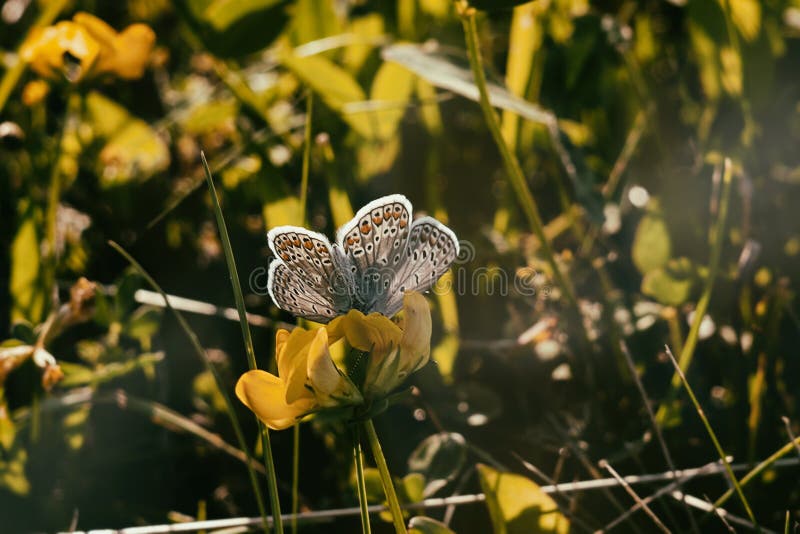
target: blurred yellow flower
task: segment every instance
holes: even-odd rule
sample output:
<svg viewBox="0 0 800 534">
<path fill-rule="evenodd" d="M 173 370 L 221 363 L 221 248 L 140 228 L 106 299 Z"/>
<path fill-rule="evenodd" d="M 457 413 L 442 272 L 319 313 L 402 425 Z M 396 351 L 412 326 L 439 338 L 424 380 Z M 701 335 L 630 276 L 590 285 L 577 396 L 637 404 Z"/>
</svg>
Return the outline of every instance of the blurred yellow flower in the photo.
<svg viewBox="0 0 800 534">
<path fill-rule="evenodd" d="M 73 17 L 73 21 L 62 21 L 52 26 L 36 29 L 26 40 L 21 49 L 21 57 L 41 76 L 53 78 L 63 75 L 71 82 L 77 82 L 88 78 L 110 73 L 124 79 L 134 79 L 142 77 L 155 41 L 155 34 L 151 28 L 144 24 L 132 24 L 119 33 L 99 18 L 87 13 L 80 12 Z"/>
<path fill-rule="evenodd" d="M 359 404 L 364 400 L 355 385 L 335 366 L 330 354 L 327 329 L 307 330 L 297 327 L 291 333 L 282 329 L 276 333 L 276 355 L 279 376 L 260 370 L 252 370 L 241 376 L 236 386 L 237 397 L 261 419 L 270 429 L 279 430 L 292 426 L 304 416 L 320 409 Z"/>
<path fill-rule="evenodd" d="M 49 92 L 49 84 L 43 80 L 33 80 L 25 85 L 22 92 L 22 101 L 27 106 L 33 106 L 41 102 L 46 97 Z"/>
<path fill-rule="evenodd" d="M 405 294 L 403 314 L 397 323 L 378 313 L 365 314 L 353 309 L 316 330 L 308 330 L 298 327 L 291 331 L 279 330 L 276 335 L 276 356 L 278 367 L 278 376 L 259 370 L 250 371 L 241 376 L 236 387 L 237 397 L 273 430 L 289 428 L 307 414 L 324 409 L 358 405 L 382 399 L 412 373 L 426 364 L 430 357 L 431 315 L 427 300 L 419 293 L 409 292 Z M 336 367 L 330 352 L 331 346 L 340 342 L 367 355 L 365 378 L 360 391 L 348 377 Z"/>
</svg>

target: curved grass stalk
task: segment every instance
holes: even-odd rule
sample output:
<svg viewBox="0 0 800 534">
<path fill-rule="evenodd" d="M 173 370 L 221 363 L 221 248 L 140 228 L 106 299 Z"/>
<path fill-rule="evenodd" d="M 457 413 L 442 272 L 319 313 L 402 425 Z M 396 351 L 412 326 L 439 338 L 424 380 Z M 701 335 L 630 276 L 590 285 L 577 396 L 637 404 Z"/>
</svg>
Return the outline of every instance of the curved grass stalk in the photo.
<svg viewBox="0 0 800 534">
<path fill-rule="evenodd" d="M 361 517 L 362 531 L 363 534 L 371 534 L 371 530 L 364 472 L 363 461 L 363 457 L 359 427 L 354 425 L 353 430 L 353 447 L 354 459 L 356 470 L 359 503 Z"/>
<path fill-rule="evenodd" d="M 724 234 L 730 201 L 732 177 L 732 164 L 729 158 L 725 158 L 723 166 L 722 188 L 719 206 L 719 214 L 713 230 L 713 240 L 707 277 L 703 292 L 697 304 L 691 326 L 678 359 L 678 368 L 671 381 L 671 390 L 668 401 L 663 403 L 657 412 L 657 420 L 662 426 L 667 418 L 671 409 L 672 402 L 681 384 L 681 378 L 679 373 L 686 373 L 692 362 L 694 354 L 699 338 L 700 327 L 709 305 L 715 280 L 720 270 L 720 262 L 724 239 Z"/>
<path fill-rule="evenodd" d="M 743 487 L 784 456 L 788 454 L 797 447 L 800 446 L 800 438 L 795 438 L 770 456 L 761 462 L 744 476 L 739 482 L 739 486 Z M 714 503 L 714 507 L 721 507 L 727 502 L 734 493 L 734 489 L 729 489 L 719 498 Z"/>
<path fill-rule="evenodd" d="M 371 419 L 367 419 L 364 423 L 367 438 L 378 468 L 391 514 L 396 534 L 407 534 L 407 532 L 402 512 L 391 475 L 385 458 L 373 423 Z"/>
<path fill-rule="evenodd" d="M 304 146 L 302 166 L 300 197 L 300 212 L 301 214 L 299 224 L 304 225 L 307 212 L 307 198 L 310 167 L 310 158 L 312 138 L 311 133 L 311 124 L 313 109 L 313 92 L 309 90 L 306 105 L 306 116 L 304 138 Z"/>
<path fill-rule="evenodd" d="M 481 53 L 479 49 L 477 27 L 475 17 L 476 11 L 462 2 L 458 3 L 473 76 L 480 95 L 479 101 L 488 127 L 501 154 L 510 183 L 522 206 L 523 211 L 533 232 L 540 242 L 541 249 L 552 270 L 557 282 L 570 304 L 579 315 L 574 289 L 567 275 L 563 273 L 557 262 L 551 245 L 544 232 L 544 226 L 538 208 L 530 191 L 518 160 L 508 146 L 504 138 L 496 115 L 490 101 Z"/>
<path fill-rule="evenodd" d="M 249 327 L 242 289 L 238 274 L 230 240 L 209 167 L 203 152 L 200 153 L 213 203 L 216 218 L 238 312 L 244 342 L 250 370 L 256 370 L 257 366 L 251 333 Z M 257 423 L 262 442 L 262 446 L 264 457 L 264 464 L 267 470 L 268 493 L 270 498 L 275 530 L 278 534 L 283 534 L 283 524 L 281 515 L 276 476 L 269 431 L 263 423 L 257 419 Z"/>
<path fill-rule="evenodd" d="M 293 534 L 297 534 L 297 518 L 299 503 L 299 467 L 300 463 L 299 459 L 300 445 L 300 426 L 299 423 L 294 425 L 293 430 L 293 451 L 292 474 L 292 492 L 291 511 L 292 515 L 291 524 L 291 530 Z"/>
<path fill-rule="evenodd" d="M 240 449 L 248 452 L 248 447 L 233 405 L 223 385 L 222 379 L 200 343 L 196 334 L 191 328 L 181 313 L 172 307 L 165 292 L 161 287 L 137 261 L 120 245 L 109 239 L 108 244 L 127 260 L 131 265 L 148 283 L 156 291 L 160 293 L 170 311 L 172 312 L 191 344 L 195 352 L 204 364 L 206 368 L 212 375 L 225 405 L 226 411 L 234 431 Z M 246 465 L 248 473 L 255 495 L 265 533 L 269 533 L 269 523 L 263 498 L 258 482 L 255 471 L 249 461 Z"/>
<path fill-rule="evenodd" d="M 702 421 L 725 468 L 725 470 L 750 520 L 757 530 L 760 530 L 748 501 L 744 495 L 740 484 L 720 443 L 689 383 L 669 347 L 665 345 L 665 350 L 675 367 L 678 375 L 698 414 Z"/>
</svg>

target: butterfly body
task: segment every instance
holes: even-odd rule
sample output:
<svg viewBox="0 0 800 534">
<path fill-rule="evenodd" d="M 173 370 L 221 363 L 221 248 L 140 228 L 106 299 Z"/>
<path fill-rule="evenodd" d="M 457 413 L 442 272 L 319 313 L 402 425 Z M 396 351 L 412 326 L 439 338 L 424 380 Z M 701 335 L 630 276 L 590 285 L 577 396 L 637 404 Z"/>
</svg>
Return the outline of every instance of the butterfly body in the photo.
<svg viewBox="0 0 800 534">
<path fill-rule="evenodd" d="M 268 288 L 271 298 L 280 308 L 314 321 L 325 322 L 352 309 L 357 309 L 365 313 L 376 312 L 391 316 L 401 309 L 404 291 L 427 291 L 450 266 L 458 254 L 459 246 L 455 233 L 430 216 L 412 220 L 412 204 L 402 195 L 389 195 L 370 202 L 356 213 L 355 217 L 338 230 L 336 243 L 331 244 L 325 235 L 299 227 L 283 226 L 274 228 L 268 232 L 269 247 L 276 256 L 269 269 Z"/>
</svg>

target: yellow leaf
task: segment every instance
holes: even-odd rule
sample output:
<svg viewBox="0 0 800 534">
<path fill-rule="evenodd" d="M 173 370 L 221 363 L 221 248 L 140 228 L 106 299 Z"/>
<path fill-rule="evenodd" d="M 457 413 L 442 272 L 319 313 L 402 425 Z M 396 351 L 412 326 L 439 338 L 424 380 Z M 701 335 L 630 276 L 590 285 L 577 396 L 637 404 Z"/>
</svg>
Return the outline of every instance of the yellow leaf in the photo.
<svg viewBox="0 0 800 534">
<path fill-rule="evenodd" d="M 732 21 L 744 39 L 750 42 L 754 41 L 760 32 L 762 15 L 760 2 L 757 0 L 723 0 L 728 4 Z"/>
<path fill-rule="evenodd" d="M 9 287 L 11 298 L 11 322 L 26 321 L 36 324 L 41 321 L 45 305 L 45 294 L 40 281 L 41 265 L 39 239 L 37 232 L 37 227 L 34 217 L 35 212 L 32 207 L 27 207 L 24 211 L 23 219 L 11 245 L 11 269 Z"/>
<path fill-rule="evenodd" d="M 549 533 L 566 534 L 569 530 L 569 520 L 562 515 L 553 499 L 543 492 L 538 485 L 529 479 L 520 475 L 500 472 L 480 463 L 478 469 L 481 486 L 485 495 L 495 534 L 536 534 Z"/>
<path fill-rule="evenodd" d="M 326 105 L 338 113 L 345 122 L 358 133 L 364 137 L 369 138 L 373 137 L 375 133 L 374 126 L 365 113 L 345 113 L 345 105 L 357 102 L 362 102 L 366 99 L 364 91 L 358 83 L 348 72 L 322 56 L 299 57 L 285 51 L 281 56 L 281 63 L 296 76 L 320 96 Z"/>
<path fill-rule="evenodd" d="M 642 274 L 664 266 L 671 256 L 671 241 L 665 221 L 661 215 L 654 213 L 648 213 L 640 222 L 635 234 L 632 249 L 632 258 L 635 265 Z"/>
<path fill-rule="evenodd" d="M 357 73 L 365 63 L 369 56 L 373 51 L 377 42 L 383 35 L 385 31 L 383 18 L 376 13 L 357 18 L 351 21 L 348 29 L 348 33 L 354 36 L 357 44 L 353 44 L 345 48 L 342 57 L 342 63 L 351 73 Z"/>
<path fill-rule="evenodd" d="M 395 63 L 389 62 L 384 62 L 376 74 L 371 89 L 370 97 L 375 105 L 375 109 L 362 114 L 375 125 L 376 136 L 380 139 L 387 139 L 395 135 L 399 124 L 406 111 L 406 105 L 414 89 L 415 76 L 407 69 Z"/>
</svg>

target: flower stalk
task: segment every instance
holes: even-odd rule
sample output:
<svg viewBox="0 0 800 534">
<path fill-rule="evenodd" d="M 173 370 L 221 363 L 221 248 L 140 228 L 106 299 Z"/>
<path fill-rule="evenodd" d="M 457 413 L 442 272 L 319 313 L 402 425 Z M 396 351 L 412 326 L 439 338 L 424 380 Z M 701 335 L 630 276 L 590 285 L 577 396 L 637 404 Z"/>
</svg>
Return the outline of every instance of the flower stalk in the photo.
<svg viewBox="0 0 800 534">
<path fill-rule="evenodd" d="M 353 444 L 354 460 L 356 471 L 358 496 L 359 500 L 362 528 L 362 534 L 371 534 L 371 530 L 365 480 L 363 461 L 363 457 L 359 427 L 354 425 L 353 430 Z"/>
<path fill-rule="evenodd" d="M 364 421 L 364 428 L 366 432 L 366 436 L 379 471 L 384 490 L 392 517 L 394 527 L 397 534 L 406 534 L 407 532 L 401 508 L 390 472 L 381 448 L 380 442 L 371 419 Z"/>
</svg>

